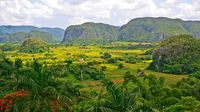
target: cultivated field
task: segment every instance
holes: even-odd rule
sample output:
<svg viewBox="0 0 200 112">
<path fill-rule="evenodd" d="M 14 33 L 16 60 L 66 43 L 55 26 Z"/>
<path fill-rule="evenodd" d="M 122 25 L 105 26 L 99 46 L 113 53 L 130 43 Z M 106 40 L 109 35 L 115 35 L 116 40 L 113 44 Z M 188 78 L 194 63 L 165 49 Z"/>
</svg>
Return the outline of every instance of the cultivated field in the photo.
<svg viewBox="0 0 200 112">
<path fill-rule="evenodd" d="M 119 83 L 123 80 L 124 74 L 128 71 L 129 71 L 134 74 L 137 74 L 139 69 L 143 71 L 145 76 L 146 75 L 153 75 L 157 77 L 165 77 L 166 79 L 167 84 L 173 84 L 178 81 L 187 76 L 183 75 L 179 75 L 156 72 L 147 69 L 147 68 L 152 61 L 151 59 L 152 55 L 150 54 L 145 54 L 145 52 L 153 48 L 157 44 L 155 44 L 151 47 L 152 46 L 144 47 L 147 45 L 151 45 L 151 43 L 121 42 L 113 42 L 113 43 L 106 45 L 68 45 L 70 46 L 62 45 L 54 45 L 50 46 L 50 50 L 43 53 L 32 54 L 26 53 L 22 53 L 17 50 L 10 52 L 5 52 L 8 58 L 14 61 L 17 58 L 24 59 L 23 63 L 27 63 L 35 58 L 39 60 L 41 62 L 49 66 L 57 64 L 66 64 L 65 60 L 69 59 L 73 60 L 73 64 L 86 64 L 89 62 L 96 62 L 96 64 L 90 66 L 96 67 L 100 72 L 101 71 L 101 67 L 105 67 L 104 73 L 107 78 L 112 80 L 115 83 Z M 84 80 L 80 82 L 85 86 L 84 90 L 88 90 L 99 89 L 101 86 L 101 82 L 97 80 Z M 120 59 L 116 62 L 108 63 L 106 60 L 101 57 L 105 52 L 111 54 L 113 59 Z M 131 63 L 124 61 L 130 57 L 134 57 L 136 58 L 136 62 L 135 63 Z M 118 66 L 120 63 L 123 64 L 123 68 L 119 70 Z M 68 78 L 74 78 L 69 76 L 69 77 L 60 78 L 60 80 L 64 80 Z M 132 48 L 128 48 L 131 44 Z"/>
</svg>

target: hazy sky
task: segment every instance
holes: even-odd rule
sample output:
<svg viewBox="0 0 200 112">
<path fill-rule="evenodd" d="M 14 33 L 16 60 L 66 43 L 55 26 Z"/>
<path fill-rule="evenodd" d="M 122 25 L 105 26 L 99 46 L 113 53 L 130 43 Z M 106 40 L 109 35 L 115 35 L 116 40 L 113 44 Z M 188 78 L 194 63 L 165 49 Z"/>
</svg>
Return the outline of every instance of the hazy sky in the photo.
<svg viewBox="0 0 200 112">
<path fill-rule="evenodd" d="M 131 19 L 141 17 L 158 17 L 181 18 L 185 20 L 200 20 L 200 0 L 0 0 L 0 25 L 32 25 L 37 26 L 58 27 L 65 28 L 70 25 L 75 24 L 80 24 L 84 22 L 101 22 L 119 26 L 126 23 Z"/>
</svg>

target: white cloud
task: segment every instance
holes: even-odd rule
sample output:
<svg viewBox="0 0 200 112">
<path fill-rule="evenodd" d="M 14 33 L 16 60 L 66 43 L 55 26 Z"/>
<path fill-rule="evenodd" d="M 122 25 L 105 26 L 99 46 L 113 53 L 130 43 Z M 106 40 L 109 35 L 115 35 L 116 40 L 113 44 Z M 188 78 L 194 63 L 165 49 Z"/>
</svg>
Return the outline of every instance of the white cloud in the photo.
<svg viewBox="0 0 200 112">
<path fill-rule="evenodd" d="M 16 25 L 25 24 L 33 24 L 33 19 L 36 18 L 42 18 L 47 19 L 45 18 L 50 18 L 52 14 L 52 10 L 50 9 L 46 6 L 42 4 L 38 3 L 31 3 L 30 1 L 26 0 L 1 0 L 0 3 L 0 20 L 1 24 L 12 24 Z"/>
<path fill-rule="evenodd" d="M 200 0 L 194 0 L 191 2 L 187 2 L 187 0 L 139 0 L 86 0 L 38 0 L 35 2 L 28 0 L 0 0 L 0 8 L 4 10 L 0 10 L 0 24 L 14 24 L 16 25 L 25 24 L 35 25 L 39 24 L 42 26 L 51 26 L 66 27 L 72 24 L 79 24 L 90 21 L 95 22 L 102 22 L 111 24 L 116 25 L 120 25 L 124 24 L 133 18 L 150 16 L 157 17 L 161 16 L 175 18 L 179 17 L 183 19 L 196 19 L 194 20 L 200 19 Z"/>
<path fill-rule="evenodd" d="M 200 1 L 194 1 L 194 2 L 190 4 L 188 3 L 179 3 L 177 6 L 179 10 L 179 13 L 177 15 L 178 18 L 181 18 L 189 20 L 199 20 L 200 18 L 200 10 L 199 5 L 200 7 Z"/>
<path fill-rule="evenodd" d="M 167 0 L 166 3 L 167 4 L 173 4 L 177 2 L 177 0 Z"/>
</svg>

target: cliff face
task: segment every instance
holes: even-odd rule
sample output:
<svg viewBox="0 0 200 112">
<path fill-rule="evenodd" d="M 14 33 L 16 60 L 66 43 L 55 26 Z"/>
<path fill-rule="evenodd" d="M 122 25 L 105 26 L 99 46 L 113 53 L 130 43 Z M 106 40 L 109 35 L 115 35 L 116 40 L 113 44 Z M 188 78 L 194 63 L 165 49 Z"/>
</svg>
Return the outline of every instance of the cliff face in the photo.
<svg viewBox="0 0 200 112">
<path fill-rule="evenodd" d="M 96 40 L 102 40 L 106 41 L 110 40 L 114 41 L 115 40 L 130 41 L 151 42 L 155 42 L 160 41 L 173 35 L 182 34 L 189 34 L 198 37 L 200 37 L 200 22 L 198 21 L 184 21 L 180 19 L 173 19 L 160 17 L 158 18 L 145 17 L 147 18 L 140 18 L 134 19 L 130 21 L 126 24 L 120 27 L 117 27 L 105 24 L 97 23 L 85 23 L 81 25 L 77 25 L 69 26 L 66 30 L 64 36 L 63 43 L 69 43 L 74 42 L 79 43 L 80 41 L 82 42 L 84 41 L 90 43 L 89 41 L 93 40 L 93 42 L 96 42 Z"/>
<path fill-rule="evenodd" d="M 113 41 L 118 39 L 118 30 L 119 28 L 114 26 L 100 23 L 83 23 L 85 24 L 79 25 L 69 26 L 66 30 L 64 36 L 63 43 L 68 43 L 76 41 L 89 41 L 93 42 L 100 41 Z"/>
<path fill-rule="evenodd" d="M 121 40 L 140 41 L 149 41 L 153 42 L 156 41 L 160 41 L 173 35 L 182 34 L 190 34 L 196 36 L 200 36 L 199 34 L 200 30 L 200 22 L 196 21 L 192 22 L 193 21 L 184 21 L 180 19 L 161 18 L 161 17 L 159 18 L 140 18 L 134 19 L 129 22 L 125 25 L 123 25 L 120 29 L 120 33 L 119 37 Z"/>
</svg>

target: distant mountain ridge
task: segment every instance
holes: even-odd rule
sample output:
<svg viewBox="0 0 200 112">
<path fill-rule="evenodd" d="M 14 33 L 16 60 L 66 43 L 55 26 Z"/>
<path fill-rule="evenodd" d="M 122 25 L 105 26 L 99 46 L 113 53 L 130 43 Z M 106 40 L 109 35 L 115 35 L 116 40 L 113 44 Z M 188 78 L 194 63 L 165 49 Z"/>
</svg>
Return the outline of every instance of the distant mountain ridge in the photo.
<svg viewBox="0 0 200 112">
<path fill-rule="evenodd" d="M 35 38 L 40 39 L 46 42 L 51 43 L 55 43 L 55 41 L 53 37 L 50 33 L 45 32 L 36 30 L 32 30 L 34 31 L 26 32 L 18 32 L 10 34 L 7 34 L 1 35 L 0 40 L 1 43 L 21 43 L 27 39 L 31 37 L 31 38 Z"/>
<path fill-rule="evenodd" d="M 98 40 L 109 41 L 107 40 L 113 41 L 117 40 L 124 41 L 129 41 L 150 42 L 157 42 L 169 37 L 173 35 L 182 34 L 189 34 L 198 37 L 200 37 L 200 21 L 186 21 L 179 19 L 173 19 L 162 17 L 155 18 L 153 17 L 146 17 L 142 18 L 139 18 L 133 19 L 126 24 L 120 27 L 110 25 L 101 23 L 95 23 L 89 22 L 79 25 L 73 25 L 68 27 L 65 31 L 64 38 L 62 42 L 63 43 L 79 42 L 81 39 L 81 42 L 85 41 L 87 42 L 93 40 Z"/>
<path fill-rule="evenodd" d="M 5 36 L 10 35 L 12 35 L 14 33 L 20 33 L 18 32 L 28 33 L 32 31 L 40 31 L 48 33 L 52 35 L 53 39 L 52 42 L 53 40 L 57 41 L 61 41 L 63 38 L 64 30 L 60 28 L 55 28 L 41 27 L 41 28 L 33 26 L 16 26 L 8 25 L 6 26 L 0 26 L 0 40 L 4 37 L 5 39 Z"/>
</svg>

